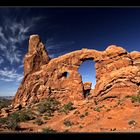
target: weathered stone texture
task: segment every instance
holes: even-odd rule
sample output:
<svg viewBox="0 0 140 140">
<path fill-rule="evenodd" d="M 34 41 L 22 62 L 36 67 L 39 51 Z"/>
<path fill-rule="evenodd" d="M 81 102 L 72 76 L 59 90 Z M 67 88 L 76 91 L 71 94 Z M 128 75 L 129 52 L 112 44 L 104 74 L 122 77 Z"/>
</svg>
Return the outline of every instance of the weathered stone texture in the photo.
<svg viewBox="0 0 140 140">
<path fill-rule="evenodd" d="M 105 51 L 100 51 L 89 49 L 84 49 L 75 51 L 58 57 L 50 60 L 50 59 L 46 50 L 38 35 L 32 35 L 29 40 L 29 48 L 28 52 L 25 56 L 24 63 L 24 78 L 17 92 L 13 101 L 13 105 L 21 104 L 23 106 L 33 102 L 37 102 L 42 99 L 55 96 L 57 98 L 64 101 L 70 100 L 77 101 L 83 99 L 84 86 L 81 75 L 77 72 L 79 67 L 84 61 L 89 60 L 93 60 L 96 64 L 95 63 L 96 77 L 96 84 L 94 89 L 92 93 L 96 101 L 99 102 L 108 98 L 121 98 L 125 96 L 130 95 L 136 94 L 139 89 L 140 81 L 140 52 L 133 52 L 129 53 L 121 47 L 114 45 L 109 46 Z"/>
</svg>

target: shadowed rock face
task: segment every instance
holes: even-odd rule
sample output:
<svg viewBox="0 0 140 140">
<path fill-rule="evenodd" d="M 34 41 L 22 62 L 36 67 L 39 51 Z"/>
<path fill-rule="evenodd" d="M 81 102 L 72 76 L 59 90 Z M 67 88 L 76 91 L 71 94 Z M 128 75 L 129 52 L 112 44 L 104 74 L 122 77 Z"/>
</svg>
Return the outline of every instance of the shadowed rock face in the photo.
<svg viewBox="0 0 140 140">
<path fill-rule="evenodd" d="M 96 76 L 96 84 L 94 89 L 91 93 L 95 101 L 99 102 L 108 98 L 121 98 L 125 96 L 132 95 L 136 94 L 139 89 L 140 81 L 140 52 L 133 52 L 129 53 L 124 49 L 118 46 L 112 45 L 108 47 L 105 51 L 100 51 L 89 49 L 84 49 L 75 51 L 58 57 L 50 60 L 50 59 L 46 50 L 38 35 L 31 35 L 29 41 L 29 48 L 28 52 L 25 56 L 24 61 L 24 77 L 22 82 L 18 89 L 13 102 L 13 106 L 16 106 L 20 104 L 24 106 L 31 103 L 40 101 L 42 99 L 55 96 L 58 99 L 62 101 L 79 101 L 83 99 L 84 86 L 81 75 L 77 72 L 79 67 L 84 61 L 88 60 L 92 60 L 95 62 Z"/>
</svg>

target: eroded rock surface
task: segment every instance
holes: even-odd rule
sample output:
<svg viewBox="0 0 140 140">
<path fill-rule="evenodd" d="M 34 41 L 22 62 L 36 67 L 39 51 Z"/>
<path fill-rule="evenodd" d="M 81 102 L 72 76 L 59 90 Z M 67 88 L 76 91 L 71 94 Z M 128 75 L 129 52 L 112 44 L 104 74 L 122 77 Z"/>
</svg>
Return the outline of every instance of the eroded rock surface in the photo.
<svg viewBox="0 0 140 140">
<path fill-rule="evenodd" d="M 108 98 L 117 98 L 119 99 L 129 95 L 134 95 L 138 93 L 140 82 L 140 52 L 132 52 L 130 53 L 121 47 L 114 45 L 109 46 L 105 51 L 99 51 L 91 49 L 84 49 L 75 51 L 58 57 L 59 58 L 50 59 L 46 50 L 38 35 L 31 35 L 29 41 L 29 48 L 28 52 L 25 56 L 24 61 L 24 77 L 18 90 L 13 101 L 13 106 L 21 105 L 24 106 L 31 103 L 37 102 L 45 98 L 51 97 L 55 96 L 58 99 L 62 101 L 78 101 L 83 100 L 84 86 L 81 75 L 77 72 L 79 67 L 84 61 L 88 60 L 92 60 L 95 62 L 96 78 L 96 85 L 92 93 L 94 100 L 99 102 Z"/>
</svg>

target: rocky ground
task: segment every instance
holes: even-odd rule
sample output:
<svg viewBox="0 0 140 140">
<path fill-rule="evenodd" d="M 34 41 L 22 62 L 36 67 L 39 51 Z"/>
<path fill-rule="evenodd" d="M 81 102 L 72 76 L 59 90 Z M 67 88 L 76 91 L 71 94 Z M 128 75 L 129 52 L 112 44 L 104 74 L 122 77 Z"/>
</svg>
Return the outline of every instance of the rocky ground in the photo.
<svg viewBox="0 0 140 140">
<path fill-rule="evenodd" d="M 0 128 L 1 132 L 32 132 L 63 132 L 63 133 L 70 132 L 139 132 L 140 130 L 140 102 L 139 104 L 140 98 L 140 94 L 136 95 L 138 96 L 126 97 L 121 100 L 115 99 L 110 98 L 105 100 L 99 104 L 95 104 L 93 98 L 89 97 L 86 99 L 75 104 L 71 102 L 62 105 L 62 104 L 55 99 L 51 98 L 21 109 L 19 108 L 9 111 L 5 112 L 5 118 L 5 122 L 2 116 L 3 115 L 2 110 L 6 110 L 6 108 L 1 109 Z M 12 125 L 11 120 L 13 123 Z"/>
<path fill-rule="evenodd" d="M 99 51 L 85 48 L 57 57 L 59 58 L 50 59 L 45 46 L 38 35 L 32 35 L 29 39 L 29 46 L 28 51 L 24 58 L 24 77 L 11 103 L 6 104 L 2 102 L 0 113 L 0 131 L 3 132 L 47 132 L 45 133 L 54 132 L 126 132 L 133 132 L 140 131 L 140 65 L 140 52 L 127 52 L 124 48 L 114 45 L 109 46 L 103 51 Z M 94 89 L 91 89 L 91 83 L 89 82 L 83 83 L 82 77 L 78 72 L 80 65 L 87 60 L 91 60 L 95 61 L 96 83 Z"/>
</svg>

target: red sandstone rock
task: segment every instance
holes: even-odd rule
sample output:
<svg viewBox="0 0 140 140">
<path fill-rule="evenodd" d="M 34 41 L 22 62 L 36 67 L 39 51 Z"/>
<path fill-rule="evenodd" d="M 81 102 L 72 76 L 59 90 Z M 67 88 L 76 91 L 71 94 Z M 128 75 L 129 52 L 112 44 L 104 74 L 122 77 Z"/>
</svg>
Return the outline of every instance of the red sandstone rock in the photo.
<svg viewBox="0 0 140 140">
<path fill-rule="evenodd" d="M 84 90 L 91 90 L 92 83 L 90 82 L 87 82 L 83 83 Z"/>
<path fill-rule="evenodd" d="M 85 61 L 91 59 L 95 61 L 96 77 L 96 85 L 92 93 L 96 101 L 99 102 L 108 98 L 120 98 L 124 97 L 128 95 L 132 95 L 136 94 L 139 89 L 140 81 L 140 65 L 135 65 L 140 63 L 140 52 L 135 52 L 129 53 L 124 49 L 118 46 L 112 45 L 108 47 L 105 51 L 100 51 L 89 49 L 84 49 L 75 51 L 58 57 L 51 60 L 49 58 L 47 52 L 38 35 L 34 35 L 30 37 L 29 44 L 29 48 L 28 52 L 25 56 L 24 61 L 24 78 L 16 94 L 12 104 L 15 106 L 18 104 L 25 106 L 28 104 L 40 101 L 44 98 L 47 98 L 51 96 L 59 99 L 62 101 L 78 101 L 83 100 L 83 94 L 84 85 L 82 82 L 82 78 L 78 70 L 79 66 Z M 69 76 L 66 74 L 69 73 Z"/>
</svg>

